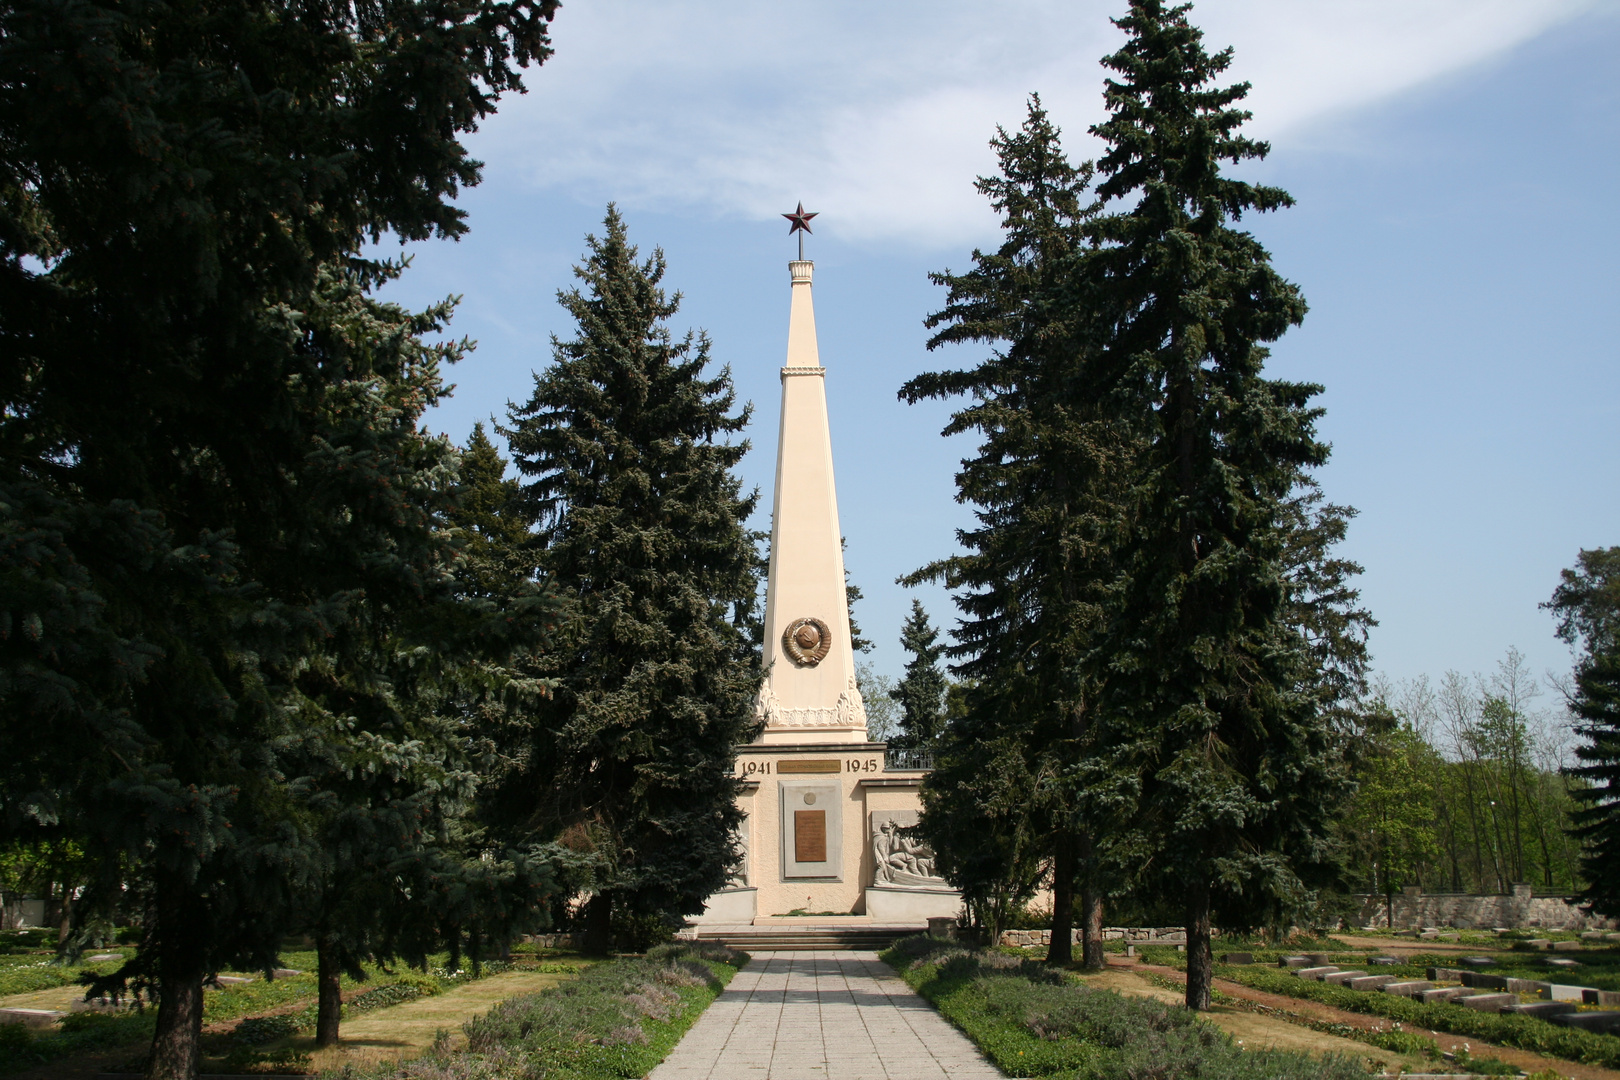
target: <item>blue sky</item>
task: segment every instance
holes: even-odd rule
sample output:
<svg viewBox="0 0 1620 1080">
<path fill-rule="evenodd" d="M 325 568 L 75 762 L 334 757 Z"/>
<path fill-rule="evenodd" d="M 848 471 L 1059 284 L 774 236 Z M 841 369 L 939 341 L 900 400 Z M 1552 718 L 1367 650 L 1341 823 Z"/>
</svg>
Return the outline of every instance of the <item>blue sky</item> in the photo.
<svg viewBox="0 0 1620 1080">
<path fill-rule="evenodd" d="M 1274 349 L 1273 373 L 1325 384 L 1323 430 L 1336 449 L 1321 478 L 1329 498 L 1359 508 L 1346 551 L 1365 565 L 1363 596 L 1380 623 L 1372 638 L 1377 668 L 1393 678 L 1486 670 L 1515 645 L 1537 673 L 1569 666 L 1540 603 L 1580 548 L 1620 543 L 1620 226 L 1620 3 L 1582 0 L 1237 0 L 1194 8 L 1211 46 L 1235 46 L 1234 77 L 1254 80 L 1252 132 L 1273 141 L 1273 155 L 1256 173 L 1294 193 L 1298 207 L 1252 223 L 1284 273 L 1303 287 L 1312 313 Z M 942 301 L 927 272 L 968 266 L 972 247 L 996 244 L 995 222 L 971 181 L 994 166 L 987 144 L 996 124 L 1017 125 L 1027 92 L 1040 91 L 1077 159 L 1095 152 L 1084 128 L 1101 116 L 1101 56 L 1119 40 L 1108 19 L 1120 5 L 1082 2 L 761 4 L 739 0 L 688 5 L 572 0 L 555 23 L 556 56 L 471 140 L 486 181 L 463 196 L 473 232 L 460 242 L 412 245 L 413 269 L 389 294 L 409 304 L 462 295 L 454 332 L 478 340 L 477 352 L 449 373 L 458 390 L 429 422 L 456 437 L 529 392 L 532 370 L 550 361 L 549 335 L 573 332 L 555 299 L 611 198 L 625 211 L 634 242 L 666 250 L 669 285 L 686 295 L 676 327 L 705 327 L 756 413 L 744 472 L 769 508 L 792 244 L 779 215 L 799 201 L 821 214 L 810 242 L 849 569 L 868 597 L 858 611 L 880 671 L 896 675 L 905 659 L 896 639 L 912 594 L 893 579 L 950 550 L 968 512 L 954 502 L 953 471 L 970 446 L 938 437 L 946 407 L 900 405 L 896 387 L 930 365 L 973 363 L 972 349 L 927 354 L 922 319 Z M 943 591 L 916 591 L 939 621 L 953 618 Z"/>
</svg>

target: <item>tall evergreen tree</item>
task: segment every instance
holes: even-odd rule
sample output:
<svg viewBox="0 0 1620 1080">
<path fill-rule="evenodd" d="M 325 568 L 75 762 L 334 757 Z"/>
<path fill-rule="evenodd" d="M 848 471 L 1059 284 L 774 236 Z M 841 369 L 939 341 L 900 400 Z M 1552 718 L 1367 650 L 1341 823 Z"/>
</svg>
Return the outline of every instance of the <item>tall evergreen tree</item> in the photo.
<svg viewBox="0 0 1620 1080">
<path fill-rule="evenodd" d="M 901 706 L 900 736 L 890 741 L 890 747 L 902 749 L 931 747 L 937 738 L 944 719 L 945 696 L 949 680 L 939 665 L 947 650 L 939 641 L 939 632 L 931 623 L 919 600 L 913 599 L 911 613 L 902 628 L 901 645 L 912 657 L 906 664 L 906 674 L 889 695 Z"/>
<path fill-rule="evenodd" d="M 1091 129 L 1104 143 L 1096 188 L 1102 210 L 1088 226 L 1097 244 L 1083 255 L 1094 300 L 1110 323 L 1091 393 L 1128 413 L 1145 446 L 1133 478 L 1131 532 L 1120 549 L 1123 588 L 1108 621 L 1112 674 L 1103 693 L 1114 727 L 1110 742 L 1144 784 L 1135 814 L 1136 847 L 1150 853 L 1140 879 L 1187 904 L 1189 1007 L 1208 1008 L 1211 976 L 1210 925 L 1252 926 L 1303 895 L 1310 876 L 1332 864 L 1328 814 L 1344 784 L 1322 704 L 1321 676 L 1302 633 L 1288 619 L 1286 502 L 1303 472 L 1325 461 L 1328 449 L 1314 437 L 1316 387 L 1267 379 L 1261 374 L 1268 343 L 1299 322 L 1307 309 L 1298 289 L 1275 272 L 1262 245 L 1234 224 L 1243 215 L 1292 205 L 1285 191 L 1224 177 L 1220 162 L 1263 159 L 1269 148 L 1240 134 L 1248 85 L 1214 86 L 1231 61 L 1230 49 L 1210 56 L 1184 5 L 1137 0 L 1118 24 L 1128 40 L 1103 62 L 1119 76 L 1106 82 L 1107 119 Z"/>
<path fill-rule="evenodd" d="M 617 208 L 609 207 L 602 236 L 589 238 L 590 254 L 575 272 L 585 287 L 560 293 L 560 301 L 578 323 L 578 337 L 554 341 L 554 364 L 537 374 L 530 401 L 509 407 L 510 427 L 503 429 L 523 477 L 522 501 L 538 527 L 536 560 L 577 620 L 545 672 L 556 679 L 555 695 L 536 726 L 528 787 L 538 834 L 569 837 L 602 861 L 586 921 L 593 948 L 607 948 L 616 908 L 636 916 L 698 913 L 706 897 L 723 885 L 737 860 L 734 751 L 746 738 L 761 673 L 748 628 L 756 595 L 757 539 L 743 525 L 757 502 L 732 473 L 748 445 L 730 438 L 747 426 L 749 409 L 735 410 L 729 368 L 709 376 L 709 340 L 699 333 L 675 340 L 666 325 L 680 302 L 660 287 L 666 266 L 661 252 L 640 263 Z"/>
<path fill-rule="evenodd" d="M 997 346 L 997 352 L 974 369 L 920 375 L 901 388 L 902 400 L 968 395 L 974 400 L 954 415 L 944 433 L 978 432 L 982 444 L 957 475 L 959 500 L 975 505 L 976 526 L 959 534 L 967 553 L 927 566 L 906 581 L 937 579 L 955 588 L 964 619 L 957 633 L 958 671 L 971 680 L 967 729 L 1023 754 L 1026 788 L 1006 805 L 1036 817 L 1027 831 L 1042 840 L 1053 869 L 1054 917 L 1050 962 L 1067 963 L 1075 887 L 1085 888 L 1088 962 L 1101 963 L 1100 887 L 1093 833 L 1118 800 L 1117 773 L 1103 767 L 1076 778 L 1092 752 L 1102 719 L 1095 705 L 1105 666 L 1090 662 L 1116 568 L 1111 558 L 1122 515 L 1121 486 L 1134 438 L 1103 399 L 1086 397 L 1097 340 L 1105 330 L 1086 301 L 1080 258 L 1088 248 L 1090 165 L 1070 165 L 1044 108 L 1033 98 L 1023 127 L 994 139 L 1002 173 L 977 183 L 1003 217 L 1004 240 L 997 252 L 975 252 L 973 271 L 933 276 L 950 290 L 946 307 L 927 321 L 938 331 L 929 345 L 979 341 Z M 928 789 L 962 784 L 979 759 L 971 742 L 954 736 L 944 739 L 935 773 L 924 787 L 936 848 L 947 848 L 975 830 L 970 802 L 928 801 Z M 950 805 L 969 815 L 952 821 L 943 812 Z"/>
<path fill-rule="evenodd" d="M 474 425 L 460 459 L 459 505 L 448 514 L 451 522 L 463 531 L 463 553 L 472 579 L 481 591 L 493 595 L 511 591 L 517 583 L 531 579 L 534 573 L 529 545 L 530 529 L 519 507 L 520 484 L 516 478 L 506 476 L 508 461 L 500 455 L 480 422 Z"/>
<path fill-rule="evenodd" d="M 1605 915 L 1620 912 L 1620 547 L 1580 551 L 1576 568 L 1562 570 L 1562 580 L 1547 606 L 1559 616 L 1558 637 L 1579 650 L 1570 704 L 1582 742 L 1574 749 L 1579 764 L 1569 771 L 1587 782 L 1571 792 L 1581 806 L 1573 815 L 1572 834 L 1582 843 L 1581 864 L 1586 883 L 1582 897 Z"/>
<path fill-rule="evenodd" d="M 0 774 L 7 836 L 80 841 L 98 869 L 82 908 L 132 889 L 148 909 L 143 947 L 127 974 L 160 996 L 149 1075 L 184 1080 L 196 1073 L 204 978 L 225 967 L 268 966 L 325 857 L 289 748 L 304 734 L 287 699 L 325 653 L 365 636 L 384 637 L 443 579 L 436 485 L 449 448 L 418 433 L 414 422 L 441 392 L 434 367 L 448 352 L 350 337 L 349 299 L 393 272 L 360 253 L 384 232 L 415 240 L 465 231 L 451 196 L 479 178 L 459 139 L 519 84 L 517 66 L 544 59 L 554 0 L 479 1 L 452 9 L 408 0 L 287 12 L 272 3 L 125 6 L 100 0 L 20 1 L 0 11 L 0 337 L 0 582 L 0 717 L 8 750 Z"/>
</svg>

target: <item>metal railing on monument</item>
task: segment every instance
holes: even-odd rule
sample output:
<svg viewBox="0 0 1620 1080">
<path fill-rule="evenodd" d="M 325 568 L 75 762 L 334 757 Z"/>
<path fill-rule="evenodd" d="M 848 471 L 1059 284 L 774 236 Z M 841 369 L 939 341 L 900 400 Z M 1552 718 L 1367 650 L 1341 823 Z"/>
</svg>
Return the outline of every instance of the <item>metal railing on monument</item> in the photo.
<svg viewBox="0 0 1620 1080">
<path fill-rule="evenodd" d="M 885 752 L 885 767 L 886 771 L 909 770 L 928 770 L 934 768 L 934 755 L 931 750 L 920 748 L 888 748 Z"/>
</svg>

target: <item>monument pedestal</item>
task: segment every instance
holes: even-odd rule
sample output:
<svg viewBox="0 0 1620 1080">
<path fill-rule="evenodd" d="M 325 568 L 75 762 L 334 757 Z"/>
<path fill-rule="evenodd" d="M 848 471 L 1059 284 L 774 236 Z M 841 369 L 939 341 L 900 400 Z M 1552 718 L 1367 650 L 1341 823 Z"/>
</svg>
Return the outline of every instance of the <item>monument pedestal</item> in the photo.
<svg viewBox="0 0 1620 1080">
<path fill-rule="evenodd" d="M 870 885 L 865 891 L 866 912 L 877 923 L 901 923 L 922 925 L 932 918 L 955 918 L 962 909 L 962 898 L 959 892 L 948 887 L 928 888 L 907 887 L 903 888 Z"/>
<path fill-rule="evenodd" d="M 692 921 L 730 924 L 751 924 L 757 916 L 757 889 L 750 887 L 735 887 L 722 890 L 708 897 L 703 913 Z"/>
</svg>

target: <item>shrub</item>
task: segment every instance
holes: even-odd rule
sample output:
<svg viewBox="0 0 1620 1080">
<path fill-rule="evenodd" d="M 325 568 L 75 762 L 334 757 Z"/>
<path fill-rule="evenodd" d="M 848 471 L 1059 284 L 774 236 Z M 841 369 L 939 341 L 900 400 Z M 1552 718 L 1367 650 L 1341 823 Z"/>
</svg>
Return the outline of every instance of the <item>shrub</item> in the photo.
<svg viewBox="0 0 1620 1080">
<path fill-rule="evenodd" d="M 232 1037 L 235 1042 L 248 1046 L 256 1046 L 293 1036 L 304 1026 L 296 1015 L 277 1015 L 272 1016 L 248 1018 L 239 1022 L 233 1031 Z"/>
<path fill-rule="evenodd" d="M 0 1027 L 0 1054 L 10 1055 L 24 1051 L 28 1048 L 32 1041 L 32 1033 L 26 1025 L 21 1023 L 2 1023 Z"/>
<path fill-rule="evenodd" d="M 674 941 L 654 948 L 646 956 L 621 958 L 586 967 L 577 978 L 549 990 L 504 1001 L 465 1025 L 469 1049 L 457 1054 L 441 1042 L 428 1054 L 409 1063 L 380 1065 L 368 1070 L 347 1067 L 333 1080 L 531 1080 L 606 1080 L 647 1075 L 747 958 L 747 954 L 719 946 Z"/>
<path fill-rule="evenodd" d="M 1352 1037 L 1359 1038 L 1377 1047 L 1397 1053 L 1419 1055 L 1434 1055 L 1435 1045 L 1432 1040 L 1418 1033 L 1399 1029 L 1388 1031 L 1356 1032 Z"/>
</svg>

